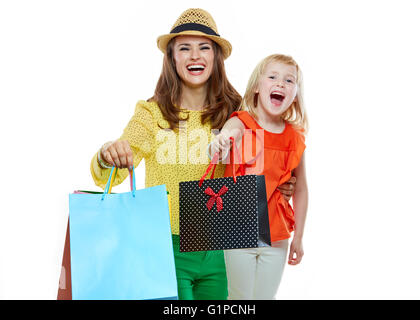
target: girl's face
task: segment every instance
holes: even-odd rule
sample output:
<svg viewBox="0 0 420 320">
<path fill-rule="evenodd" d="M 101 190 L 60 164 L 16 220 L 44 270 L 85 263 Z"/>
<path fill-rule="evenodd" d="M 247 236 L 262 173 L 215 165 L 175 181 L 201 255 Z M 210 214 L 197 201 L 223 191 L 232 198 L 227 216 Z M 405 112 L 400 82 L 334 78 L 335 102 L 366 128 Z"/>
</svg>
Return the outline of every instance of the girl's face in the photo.
<svg viewBox="0 0 420 320">
<path fill-rule="evenodd" d="M 276 61 L 268 63 L 265 69 L 259 80 L 257 89 L 258 95 L 257 110 L 264 113 L 271 117 L 277 118 L 286 111 L 295 100 L 297 92 L 297 70 L 296 66 L 286 64 Z"/>
<path fill-rule="evenodd" d="M 175 38 L 174 49 L 174 57 L 177 73 L 185 85 L 192 88 L 200 87 L 206 84 L 213 70 L 214 58 L 213 42 L 205 37 L 197 36 L 179 36 Z"/>
</svg>

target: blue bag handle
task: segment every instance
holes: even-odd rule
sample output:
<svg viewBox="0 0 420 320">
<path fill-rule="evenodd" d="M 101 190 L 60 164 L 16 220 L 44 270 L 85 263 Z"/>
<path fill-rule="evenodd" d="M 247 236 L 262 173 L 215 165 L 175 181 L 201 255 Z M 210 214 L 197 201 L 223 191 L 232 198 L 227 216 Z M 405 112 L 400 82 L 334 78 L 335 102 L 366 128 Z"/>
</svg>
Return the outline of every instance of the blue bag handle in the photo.
<svg viewBox="0 0 420 320">
<path fill-rule="evenodd" d="M 114 167 L 112 167 L 107 183 L 105 187 L 104 192 L 102 196 L 101 200 L 104 200 L 106 194 L 110 194 L 112 189 L 113 183 L 115 179 L 116 173 L 117 175 L 118 168 Z M 131 188 L 132 196 L 135 197 L 136 185 L 134 169 L 133 170 L 129 170 L 130 180 L 130 186 Z"/>
</svg>

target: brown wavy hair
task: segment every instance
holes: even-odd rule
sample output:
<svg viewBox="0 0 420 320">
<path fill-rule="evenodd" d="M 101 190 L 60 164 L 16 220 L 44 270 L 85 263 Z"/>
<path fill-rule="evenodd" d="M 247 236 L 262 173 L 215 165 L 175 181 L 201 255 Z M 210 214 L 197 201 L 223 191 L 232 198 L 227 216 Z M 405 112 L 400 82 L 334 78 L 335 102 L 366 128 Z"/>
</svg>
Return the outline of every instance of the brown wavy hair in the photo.
<svg viewBox="0 0 420 320">
<path fill-rule="evenodd" d="M 227 78 L 222 51 L 218 44 L 212 41 L 214 52 L 214 59 L 213 70 L 208 81 L 206 103 L 201 119 L 202 124 L 209 120 L 213 129 L 221 129 L 233 111 L 238 110 L 242 99 L 240 95 L 230 83 Z M 182 81 L 177 72 L 173 53 L 174 49 L 174 38 L 168 43 L 166 52 L 163 59 L 163 65 L 161 74 L 156 86 L 154 94 L 148 101 L 154 101 L 158 104 L 163 116 L 168 122 L 171 129 L 179 128 L 179 121 L 188 119 L 188 115 L 184 118 L 180 118 L 180 110 L 179 106 L 182 92 Z"/>
</svg>

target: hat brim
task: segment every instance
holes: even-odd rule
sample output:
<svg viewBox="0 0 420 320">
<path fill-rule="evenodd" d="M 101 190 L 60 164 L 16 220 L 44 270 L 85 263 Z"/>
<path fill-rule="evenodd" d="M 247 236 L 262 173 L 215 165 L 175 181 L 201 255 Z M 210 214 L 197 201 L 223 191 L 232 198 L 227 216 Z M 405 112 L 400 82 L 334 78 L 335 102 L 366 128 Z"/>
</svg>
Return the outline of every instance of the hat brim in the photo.
<svg viewBox="0 0 420 320">
<path fill-rule="evenodd" d="M 164 53 L 166 52 L 167 45 L 171 39 L 172 39 L 178 36 L 185 35 L 191 35 L 202 36 L 207 38 L 215 42 L 221 47 L 223 54 L 224 59 L 226 59 L 230 56 L 232 49 L 232 47 L 230 43 L 226 40 L 218 36 L 209 35 L 205 33 L 199 31 L 193 30 L 187 30 L 189 31 L 184 31 L 177 33 L 163 35 L 158 37 L 157 40 L 157 45 L 160 50 Z"/>
</svg>

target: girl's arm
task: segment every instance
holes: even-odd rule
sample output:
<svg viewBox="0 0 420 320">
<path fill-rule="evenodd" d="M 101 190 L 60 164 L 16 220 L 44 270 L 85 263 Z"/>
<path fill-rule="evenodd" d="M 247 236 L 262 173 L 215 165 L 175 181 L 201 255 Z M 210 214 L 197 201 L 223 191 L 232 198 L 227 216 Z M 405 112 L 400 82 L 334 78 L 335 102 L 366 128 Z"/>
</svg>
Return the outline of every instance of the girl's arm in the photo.
<svg viewBox="0 0 420 320">
<path fill-rule="evenodd" d="M 217 152 L 222 154 L 230 150 L 231 144 L 230 137 L 234 138 L 237 145 L 241 141 L 245 127 L 241 120 L 237 117 L 232 117 L 225 123 L 220 133 L 214 139 L 211 144 L 210 152 L 211 158 Z"/>
<path fill-rule="evenodd" d="M 308 204 L 308 190 L 306 177 L 305 160 L 305 153 L 303 153 L 301 160 L 298 166 L 294 171 L 296 177 L 296 181 L 295 192 L 293 196 L 293 206 L 295 214 L 295 227 L 294 236 L 290 247 L 289 258 L 288 264 L 292 265 L 296 265 L 300 263 L 304 253 L 303 248 L 302 240 L 303 236 Z"/>
</svg>

